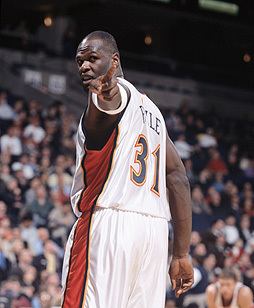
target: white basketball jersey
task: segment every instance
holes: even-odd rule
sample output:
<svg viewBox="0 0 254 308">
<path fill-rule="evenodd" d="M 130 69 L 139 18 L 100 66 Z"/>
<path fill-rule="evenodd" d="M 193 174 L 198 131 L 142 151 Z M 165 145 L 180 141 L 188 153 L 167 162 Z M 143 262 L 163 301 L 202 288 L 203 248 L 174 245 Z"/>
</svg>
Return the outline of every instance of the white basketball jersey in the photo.
<svg viewBox="0 0 254 308">
<path fill-rule="evenodd" d="M 105 182 L 103 188 L 96 201 L 96 206 L 107 208 L 113 207 L 121 210 L 132 211 L 164 218 L 169 220 L 170 216 L 166 185 L 166 139 L 167 133 L 164 120 L 159 110 L 151 100 L 147 96 L 140 93 L 132 84 L 119 77 L 119 82 L 127 86 L 130 91 L 130 99 L 128 104 L 117 127 L 117 137 L 109 173 Z M 77 137 L 76 170 L 71 195 L 71 200 L 74 212 L 77 216 L 81 215 L 78 208 L 78 202 L 81 197 L 82 192 L 86 189 L 81 165 L 85 152 L 84 148 L 85 140 L 80 121 Z"/>
</svg>

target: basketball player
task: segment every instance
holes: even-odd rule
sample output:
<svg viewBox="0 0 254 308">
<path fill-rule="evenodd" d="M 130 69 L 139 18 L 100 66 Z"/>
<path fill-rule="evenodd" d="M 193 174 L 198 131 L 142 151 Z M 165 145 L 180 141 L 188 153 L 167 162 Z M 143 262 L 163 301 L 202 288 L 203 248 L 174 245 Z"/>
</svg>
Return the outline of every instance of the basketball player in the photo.
<svg viewBox="0 0 254 308">
<path fill-rule="evenodd" d="M 208 286 L 206 292 L 208 308 L 251 308 L 253 303 L 253 295 L 251 289 L 238 281 L 236 273 L 231 269 L 224 269 L 221 274 L 217 283 Z"/>
<path fill-rule="evenodd" d="M 161 113 L 148 97 L 142 94 L 130 83 L 123 78 L 118 49 L 115 40 L 108 32 L 96 31 L 84 38 L 77 49 L 76 60 L 83 85 L 88 91 L 88 105 L 81 119 L 77 135 L 76 170 L 71 195 L 73 209 L 78 218 L 70 234 L 65 253 L 62 281 L 64 294 L 62 307 L 67 308 L 163 308 L 165 303 L 168 241 L 168 228 L 167 221 L 172 216 L 175 236 L 171 266 L 169 271 L 173 287 L 177 296 L 187 291 L 193 283 L 193 269 L 188 255 L 191 229 L 191 214 L 189 186 L 184 167 L 172 143 L 167 135 L 165 124 Z M 169 192 L 169 203 L 168 202 L 166 188 Z"/>
</svg>

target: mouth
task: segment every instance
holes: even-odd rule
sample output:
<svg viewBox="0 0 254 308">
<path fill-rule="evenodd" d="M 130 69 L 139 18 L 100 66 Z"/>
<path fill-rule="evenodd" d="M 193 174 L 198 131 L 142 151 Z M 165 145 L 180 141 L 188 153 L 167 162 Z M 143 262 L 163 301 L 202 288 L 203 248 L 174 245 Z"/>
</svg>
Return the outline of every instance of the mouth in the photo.
<svg viewBox="0 0 254 308">
<path fill-rule="evenodd" d="M 87 86 L 91 81 L 91 80 L 95 79 L 91 76 L 87 75 L 83 75 L 82 77 L 81 75 L 81 79 L 84 86 Z"/>
</svg>

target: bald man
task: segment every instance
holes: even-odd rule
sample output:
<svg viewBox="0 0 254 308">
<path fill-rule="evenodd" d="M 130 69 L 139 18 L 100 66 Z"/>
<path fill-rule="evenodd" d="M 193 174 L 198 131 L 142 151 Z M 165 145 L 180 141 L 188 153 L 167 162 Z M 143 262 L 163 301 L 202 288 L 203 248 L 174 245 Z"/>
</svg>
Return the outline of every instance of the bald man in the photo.
<svg viewBox="0 0 254 308">
<path fill-rule="evenodd" d="M 62 281 L 64 294 L 62 307 L 76 308 L 80 307 L 101 308 L 164 308 L 166 288 L 168 241 L 168 221 L 172 217 L 175 237 L 171 264 L 169 272 L 177 297 L 187 291 L 193 283 L 193 269 L 188 255 L 191 229 L 191 207 L 189 186 L 184 167 L 172 143 L 168 137 L 164 120 L 159 110 L 149 98 L 141 93 L 129 82 L 123 78 L 118 48 L 113 36 L 106 32 L 96 31 L 85 37 L 77 48 L 76 60 L 83 87 L 88 90 L 88 104 L 81 118 L 77 135 L 76 167 L 71 194 L 71 201 L 74 212 L 78 218 L 70 234 L 65 253 Z"/>
</svg>

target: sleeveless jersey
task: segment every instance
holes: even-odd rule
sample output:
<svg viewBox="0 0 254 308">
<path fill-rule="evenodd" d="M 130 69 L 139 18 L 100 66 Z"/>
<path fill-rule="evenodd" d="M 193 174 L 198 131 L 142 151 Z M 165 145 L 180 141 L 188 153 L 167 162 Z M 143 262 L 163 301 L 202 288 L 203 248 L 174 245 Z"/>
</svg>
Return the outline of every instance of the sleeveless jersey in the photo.
<svg viewBox="0 0 254 308">
<path fill-rule="evenodd" d="M 230 308 L 241 308 L 238 305 L 238 297 L 239 291 L 243 285 L 242 283 L 238 282 L 237 282 L 235 286 L 231 303 L 229 307 Z M 220 290 L 220 284 L 218 283 L 216 283 L 217 293 L 215 301 L 215 304 L 219 307 L 223 308 L 224 307 L 222 301 Z"/>
<path fill-rule="evenodd" d="M 118 124 L 103 149 L 99 151 L 92 151 L 86 150 L 85 143 L 86 138 L 82 130 L 82 118 L 77 132 L 76 151 L 76 166 L 71 193 L 71 202 L 75 214 L 79 216 L 92 204 L 100 207 L 109 208 L 116 208 L 120 210 L 132 211 L 170 220 L 170 215 L 166 185 L 166 139 L 167 133 L 164 120 L 159 110 L 147 96 L 142 94 L 130 83 L 124 79 L 118 78 L 119 83 L 128 88 L 130 93 L 129 101 Z M 91 173 L 90 179 L 86 178 Z M 92 172 L 88 168 L 94 168 Z M 90 199 L 85 197 L 91 195 Z"/>
</svg>

